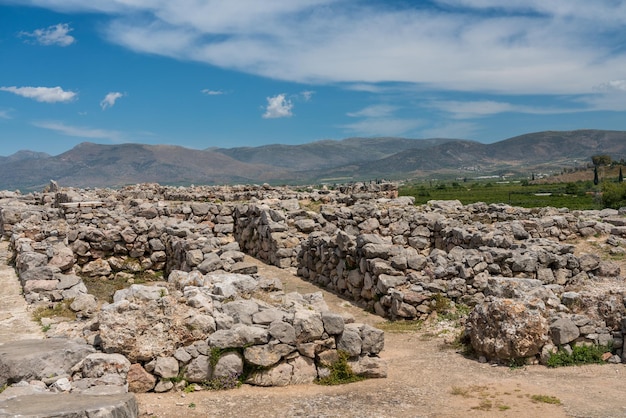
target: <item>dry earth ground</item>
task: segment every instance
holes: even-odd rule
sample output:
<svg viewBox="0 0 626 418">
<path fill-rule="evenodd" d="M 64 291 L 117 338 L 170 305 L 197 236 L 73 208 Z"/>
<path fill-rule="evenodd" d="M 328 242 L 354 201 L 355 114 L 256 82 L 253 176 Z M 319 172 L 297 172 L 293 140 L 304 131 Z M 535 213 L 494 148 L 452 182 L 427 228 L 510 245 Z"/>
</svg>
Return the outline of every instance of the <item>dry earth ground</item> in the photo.
<svg viewBox="0 0 626 418">
<path fill-rule="evenodd" d="M 263 388 L 244 385 L 238 389 L 227 391 L 204 391 L 191 393 L 143 394 L 138 395 L 142 417 L 239 417 L 246 416 L 271 417 L 554 417 L 626 417 L 626 365 L 593 365 L 552 369 L 541 366 L 528 366 L 517 368 L 484 364 L 466 358 L 445 344 L 446 335 L 441 333 L 441 324 L 434 323 L 411 331 L 408 327 L 400 332 L 386 332 L 386 344 L 381 356 L 388 361 L 389 370 L 387 379 L 376 379 L 340 386 L 321 386 L 313 384 L 279 388 Z M 357 321 L 380 326 L 385 320 L 366 312 L 333 294 L 322 291 L 331 310 L 351 313 Z M 283 270 L 259 263 L 259 274 L 281 278 L 287 291 L 314 292 L 320 289 Z"/>
</svg>

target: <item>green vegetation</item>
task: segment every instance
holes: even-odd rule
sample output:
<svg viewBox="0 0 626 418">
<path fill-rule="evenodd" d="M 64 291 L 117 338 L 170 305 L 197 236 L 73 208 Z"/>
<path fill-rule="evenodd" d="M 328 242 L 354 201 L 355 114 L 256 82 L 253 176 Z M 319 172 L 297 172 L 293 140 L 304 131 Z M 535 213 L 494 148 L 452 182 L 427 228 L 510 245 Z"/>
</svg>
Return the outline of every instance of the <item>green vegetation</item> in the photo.
<svg viewBox="0 0 626 418">
<path fill-rule="evenodd" d="M 424 322 L 420 320 L 398 320 L 396 321 L 386 321 L 380 324 L 377 324 L 377 327 L 382 330 L 389 333 L 405 333 L 414 332 L 420 330 Z"/>
<path fill-rule="evenodd" d="M 534 402 L 547 403 L 547 404 L 560 405 L 561 401 L 557 398 L 553 396 L 543 395 L 532 395 L 531 398 Z"/>
<path fill-rule="evenodd" d="M 95 296 L 97 300 L 111 303 L 113 300 L 113 296 L 116 291 L 129 287 L 132 284 L 143 284 L 145 283 L 163 280 L 163 271 L 157 271 L 147 270 L 136 273 L 127 273 L 132 275 L 132 282 L 129 282 L 128 276 L 121 274 L 116 274 L 114 278 L 110 279 L 104 279 L 100 277 L 93 277 L 83 276 L 82 278 L 84 283 L 87 288 L 89 293 Z"/>
<path fill-rule="evenodd" d="M 547 362 L 547 367 L 554 367 L 578 365 L 589 364 L 600 364 L 604 363 L 602 356 L 606 353 L 611 351 L 611 347 L 602 345 L 577 345 L 572 348 L 571 353 L 562 349 L 550 356 Z"/>
<path fill-rule="evenodd" d="M 233 351 L 236 349 L 224 349 L 216 347 L 212 347 L 210 352 L 209 355 L 209 361 L 212 368 L 214 368 L 221 357 L 222 355 L 228 351 Z"/>
<path fill-rule="evenodd" d="M 224 376 L 214 378 L 204 382 L 201 384 L 204 389 L 216 391 L 217 390 L 228 390 L 237 388 L 241 386 L 242 382 L 241 376 L 237 373 L 231 373 L 231 374 Z"/>
<path fill-rule="evenodd" d="M 622 207 L 626 206 L 626 185 L 623 181 L 618 183 L 612 182 L 604 182 L 602 185 L 602 200 L 604 207 L 609 208 L 618 209 Z"/>
<path fill-rule="evenodd" d="M 171 377 L 172 378 L 162 379 L 165 381 L 169 381 L 176 384 L 177 383 L 179 383 L 185 380 L 184 377 L 184 376 L 186 372 L 186 367 L 181 367 L 183 368 L 180 368 L 178 373 L 177 376 Z"/>
<path fill-rule="evenodd" d="M 317 383 L 321 385 L 337 385 L 350 383 L 364 380 L 365 378 L 357 375 L 353 372 L 348 362 L 349 354 L 343 351 L 338 351 L 338 360 L 329 366 L 330 375 L 326 377 L 317 380 Z"/>
<path fill-rule="evenodd" d="M 594 166 L 607 166 L 612 164 L 612 158 L 610 155 L 602 154 L 600 155 L 595 155 L 591 157 L 592 162 Z"/>
<path fill-rule="evenodd" d="M 34 310 L 33 315 L 33 319 L 41 324 L 42 318 L 65 318 L 69 320 L 76 320 L 76 314 L 69 307 L 73 300 L 73 299 L 56 303 L 52 305 L 45 306 L 41 306 Z M 49 328 L 49 326 L 42 328 Z M 46 329 L 44 332 L 48 330 Z"/>
<path fill-rule="evenodd" d="M 465 204 L 483 202 L 488 204 L 501 203 L 528 208 L 535 207 L 566 207 L 572 209 L 602 209 L 602 203 L 595 198 L 595 193 L 601 191 L 590 181 L 586 182 L 543 184 L 528 184 L 528 182 L 510 183 L 475 182 L 471 184 L 465 183 L 461 185 L 455 182 L 451 185 L 441 184 L 431 186 L 412 184 L 403 186 L 399 190 L 400 196 L 413 196 L 417 205 L 426 203 L 430 200 L 458 200 Z"/>
</svg>

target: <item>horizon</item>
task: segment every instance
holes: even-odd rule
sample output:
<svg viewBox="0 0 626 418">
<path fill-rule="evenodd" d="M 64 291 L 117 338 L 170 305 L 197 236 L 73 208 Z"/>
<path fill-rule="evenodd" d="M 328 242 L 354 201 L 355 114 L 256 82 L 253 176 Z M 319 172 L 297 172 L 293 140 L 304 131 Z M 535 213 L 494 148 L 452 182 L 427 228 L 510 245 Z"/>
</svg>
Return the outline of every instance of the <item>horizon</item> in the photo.
<svg viewBox="0 0 626 418">
<path fill-rule="evenodd" d="M 192 149 L 251 147 L 273 144 L 293 145 L 354 137 L 451 138 L 491 143 L 534 132 L 590 129 L 626 131 L 626 49 L 623 45 L 626 1 L 597 0 L 512 1 L 505 4 L 495 0 L 436 0 L 426 1 L 340 0 L 274 1 L 262 4 L 253 0 L 234 0 L 224 4 L 210 0 L 154 3 L 149 1 L 96 0 L 87 3 L 75 0 L 0 0 L 0 133 L 0 156 L 8 156 L 22 150 L 58 155 L 85 141 L 107 145 L 126 143 L 181 146 Z"/>
<path fill-rule="evenodd" d="M 51 154 L 34 149 L 20 149 L 8 155 L 4 155 L 0 154 L 0 157 L 8 157 L 21 152 L 27 152 L 46 153 L 51 157 L 55 157 L 69 151 L 82 144 L 86 143 L 104 146 L 136 145 L 159 146 L 176 146 L 199 151 L 211 151 L 214 149 L 220 149 L 239 148 L 237 147 L 218 147 L 194 148 L 176 144 L 162 143 L 153 144 L 129 142 L 115 143 L 104 143 L 96 141 L 82 141 L 67 149 L 55 154 Z M 339 142 L 350 139 L 370 139 L 369 137 L 348 137 L 339 139 L 323 139 L 297 144 L 270 143 L 257 145 L 252 147 L 270 146 L 279 145 L 295 146 L 315 143 L 317 142 L 330 141 Z M 545 132 L 562 132 L 564 133 L 582 131 L 601 131 L 626 132 L 626 131 L 587 129 L 583 128 L 570 131 L 555 131 L 551 130 L 545 131 L 524 133 L 510 138 L 503 138 L 499 140 L 491 142 L 491 144 L 508 140 L 527 135 L 539 134 Z M 419 141 L 423 140 L 440 139 L 448 139 L 458 141 L 471 141 L 480 143 L 482 142 L 470 139 L 450 138 L 420 138 L 394 137 L 395 138 Z M 373 137 L 372 139 L 378 139 L 384 137 Z"/>
</svg>

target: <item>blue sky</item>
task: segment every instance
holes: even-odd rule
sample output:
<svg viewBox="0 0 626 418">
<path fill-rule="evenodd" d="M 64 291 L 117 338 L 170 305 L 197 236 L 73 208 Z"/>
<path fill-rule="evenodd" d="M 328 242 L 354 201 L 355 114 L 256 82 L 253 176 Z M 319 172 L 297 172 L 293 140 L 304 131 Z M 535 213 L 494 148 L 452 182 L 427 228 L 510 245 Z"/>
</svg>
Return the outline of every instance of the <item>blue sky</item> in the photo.
<svg viewBox="0 0 626 418">
<path fill-rule="evenodd" d="M 598 129 L 626 130 L 626 1 L 616 0 L 296 0 L 0 0 L 0 155 L 9 155 L 23 148 L 57 155 L 84 141 L 106 144 L 126 143 L 173 144 L 194 148 L 252 146 L 273 143 L 293 144 L 358 136 L 442 137 L 472 139 L 488 143 L 531 132 L 549 130 Z"/>
</svg>

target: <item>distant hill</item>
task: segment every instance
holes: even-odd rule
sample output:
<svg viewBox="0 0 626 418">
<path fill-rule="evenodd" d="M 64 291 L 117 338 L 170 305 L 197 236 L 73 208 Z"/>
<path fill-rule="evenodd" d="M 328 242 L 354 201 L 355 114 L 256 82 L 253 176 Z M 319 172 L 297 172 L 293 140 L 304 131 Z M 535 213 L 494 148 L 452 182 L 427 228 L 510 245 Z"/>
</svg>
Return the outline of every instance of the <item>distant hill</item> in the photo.
<svg viewBox="0 0 626 418">
<path fill-rule="evenodd" d="M 329 140 L 320 141 L 299 145 L 286 145 L 276 144 L 253 147 L 247 147 L 211 149 L 240 161 L 255 164 L 266 164 L 298 171 L 324 169 L 357 163 L 379 160 L 399 152 L 411 149 L 424 149 L 449 142 L 454 139 L 413 139 L 385 137 L 377 138 L 350 138 L 339 141 Z"/>
<path fill-rule="evenodd" d="M 48 158 L 51 156 L 47 153 L 41 152 L 37 152 L 26 150 L 21 150 L 7 157 L 0 156 L 0 163 L 12 162 L 24 160 L 36 160 Z"/>
<path fill-rule="evenodd" d="M 563 168 L 583 165 L 591 163 L 591 155 L 608 154 L 614 160 L 626 159 L 626 131 L 577 130 L 560 132 L 550 131 L 528 134 L 489 144 L 484 144 L 471 141 L 452 141 L 423 150 L 409 149 L 377 161 L 356 166 L 342 172 L 343 176 L 352 176 L 360 178 L 373 178 L 387 175 L 397 178 L 417 177 L 437 174 L 467 176 L 493 174 L 527 174 L 538 171 L 557 171 Z"/>
<path fill-rule="evenodd" d="M 244 184 L 268 182 L 276 184 L 297 184 L 323 182 L 339 182 L 380 178 L 393 179 L 435 176 L 459 176 L 468 177 L 497 174 L 521 174 L 528 175 L 532 172 L 558 172 L 561 168 L 589 164 L 593 155 L 608 154 L 615 160 L 626 159 L 626 131 L 579 130 L 562 132 L 552 131 L 527 134 L 490 144 L 464 140 L 446 139 L 368 138 L 351 138 L 338 141 L 321 141 L 300 145 L 268 145 L 256 147 L 220 148 L 193 150 L 177 146 L 132 144 L 102 145 L 85 142 L 62 154 L 56 156 L 30 151 L 21 151 L 8 157 L 0 157 L 0 189 L 42 190 L 52 178 L 62 186 L 87 187 L 115 187 L 144 182 L 155 182 L 172 185 L 205 184 Z"/>
<path fill-rule="evenodd" d="M 269 165 L 249 164 L 235 160 L 221 153 L 194 150 L 176 146 L 131 144 L 111 145 L 101 145 L 85 142 L 60 155 L 39 160 L 34 165 L 30 159 L 23 159 L 0 164 L 0 189 L 22 189 L 26 190 L 41 189 L 53 178 L 62 186 L 85 187 L 117 187 L 125 185 L 146 182 L 155 182 L 172 185 L 242 183 L 256 182 L 259 178 L 270 180 L 280 177 L 286 177 L 287 173 Z"/>
</svg>

